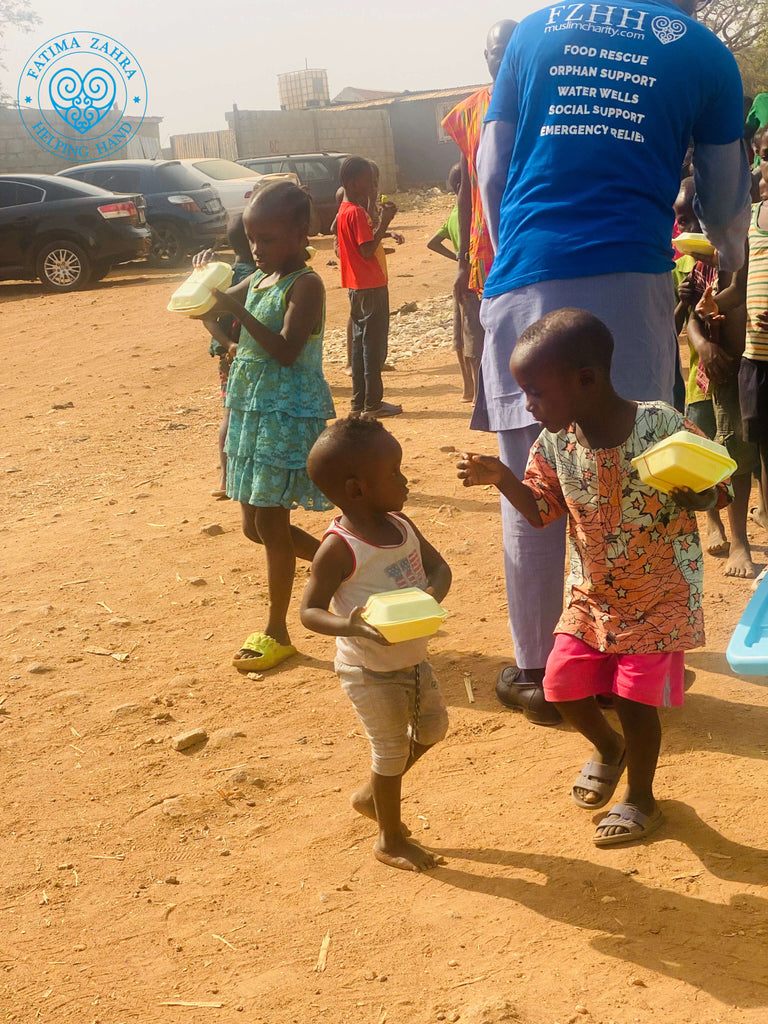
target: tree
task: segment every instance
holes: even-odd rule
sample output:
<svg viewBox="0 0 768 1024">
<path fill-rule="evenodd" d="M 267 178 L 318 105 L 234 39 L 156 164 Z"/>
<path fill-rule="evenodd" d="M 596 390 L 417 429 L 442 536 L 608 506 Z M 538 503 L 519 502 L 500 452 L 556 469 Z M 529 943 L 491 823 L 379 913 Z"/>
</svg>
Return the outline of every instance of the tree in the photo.
<svg viewBox="0 0 768 1024">
<path fill-rule="evenodd" d="M 700 11 L 699 19 L 723 40 L 734 55 L 750 49 L 764 36 L 768 25 L 768 0 L 713 0 Z"/>
<path fill-rule="evenodd" d="M 699 12 L 699 19 L 721 38 L 735 56 L 741 70 L 745 91 L 751 95 L 768 89 L 768 0 L 713 0 Z"/>
<path fill-rule="evenodd" d="M 36 25 L 40 23 L 40 18 L 30 6 L 29 0 L 0 0 L 0 69 L 6 69 L 4 40 L 5 34 L 9 29 L 24 31 L 29 31 Z"/>
</svg>

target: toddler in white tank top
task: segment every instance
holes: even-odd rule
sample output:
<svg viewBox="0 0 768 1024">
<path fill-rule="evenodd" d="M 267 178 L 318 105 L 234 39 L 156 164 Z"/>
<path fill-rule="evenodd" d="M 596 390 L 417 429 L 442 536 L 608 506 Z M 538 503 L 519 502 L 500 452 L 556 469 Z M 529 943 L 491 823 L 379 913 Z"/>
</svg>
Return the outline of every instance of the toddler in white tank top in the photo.
<svg viewBox="0 0 768 1024">
<path fill-rule="evenodd" d="M 414 841 L 400 819 L 401 776 L 433 745 L 444 737 L 448 723 L 447 710 L 426 657 L 427 639 L 390 644 L 360 616 L 370 595 L 405 587 L 420 587 L 442 600 L 451 585 L 451 571 L 442 557 L 401 511 L 409 490 L 401 470 L 402 447 L 375 419 L 351 418 L 337 421 L 322 434 L 310 452 L 307 469 L 312 482 L 342 510 L 326 532 L 313 564 L 301 611 L 302 624 L 316 632 L 337 636 L 336 671 L 364 726 L 372 749 L 371 780 L 351 797 L 355 810 L 377 821 L 380 831 L 373 851 L 378 859 L 393 867 L 416 871 L 436 866 L 439 859 Z"/>
</svg>

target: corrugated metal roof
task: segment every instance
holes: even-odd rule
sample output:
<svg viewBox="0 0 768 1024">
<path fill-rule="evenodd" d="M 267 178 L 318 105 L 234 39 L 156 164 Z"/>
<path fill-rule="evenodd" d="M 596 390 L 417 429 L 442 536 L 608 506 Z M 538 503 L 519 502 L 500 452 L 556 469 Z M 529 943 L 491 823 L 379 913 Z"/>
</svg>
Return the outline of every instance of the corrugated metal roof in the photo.
<svg viewBox="0 0 768 1024">
<path fill-rule="evenodd" d="M 468 95 L 483 87 L 482 84 L 438 90 L 421 92 L 403 92 L 387 98 L 362 102 L 342 104 L 334 104 L 330 107 L 316 108 L 322 110 L 358 109 L 367 108 L 389 106 L 395 103 L 400 103 L 429 100 L 451 99 L 454 95 L 458 99 Z"/>
</svg>

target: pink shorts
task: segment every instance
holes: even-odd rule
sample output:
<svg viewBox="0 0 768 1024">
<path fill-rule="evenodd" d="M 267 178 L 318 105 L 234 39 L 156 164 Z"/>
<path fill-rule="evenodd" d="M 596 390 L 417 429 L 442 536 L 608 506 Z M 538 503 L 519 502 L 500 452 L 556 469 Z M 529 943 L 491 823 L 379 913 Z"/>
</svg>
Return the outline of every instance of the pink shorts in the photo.
<svg viewBox="0 0 768 1024">
<path fill-rule="evenodd" d="M 553 649 L 547 661 L 543 686 L 547 700 L 554 703 L 578 700 L 604 693 L 613 693 L 628 700 L 657 707 L 673 707 L 682 705 L 684 696 L 684 652 L 670 652 L 655 654 L 608 654 L 596 650 L 575 636 L 568 634 L 556 634 Z"/>
</svg>

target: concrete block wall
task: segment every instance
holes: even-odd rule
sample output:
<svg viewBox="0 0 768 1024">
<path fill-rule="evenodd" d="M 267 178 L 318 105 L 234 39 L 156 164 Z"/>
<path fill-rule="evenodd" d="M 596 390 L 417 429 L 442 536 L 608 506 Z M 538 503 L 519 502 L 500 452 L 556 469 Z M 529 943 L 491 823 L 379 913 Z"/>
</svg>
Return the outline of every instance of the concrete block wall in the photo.
<svg viewBox="0 0 768 1024">
<path fill-rule="evenodd" d="M 376 161 L 380 168 L 382 192 L 393 191 L 396 187 L 396 170 L 389 115 L 387 108 L 338 110 L 331 107 L 314 110 L 288 111 L 253 111 L 236 109 L 225 114 L 229 125 L 236 134 L 238 158 L 265 156 L 289 153 L 307 153 L 333 150 L 365 156 Z"/>
<path fill-rule="evenodd" d="M 43 173 L 52 174 L 85 161 L 77 158 L 63 158 L 55 155 L 34 141 L 28 133 L 16 108 L 0 106 L 0 173 Z M 103 159 L 123 159 L 160 152 L 159 119 L 147 118 L 142 125 L 136 138 L 120 149 Z M 133 119 L 125 118 L 131 124 Z"/>
</svg>

